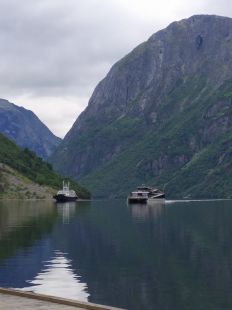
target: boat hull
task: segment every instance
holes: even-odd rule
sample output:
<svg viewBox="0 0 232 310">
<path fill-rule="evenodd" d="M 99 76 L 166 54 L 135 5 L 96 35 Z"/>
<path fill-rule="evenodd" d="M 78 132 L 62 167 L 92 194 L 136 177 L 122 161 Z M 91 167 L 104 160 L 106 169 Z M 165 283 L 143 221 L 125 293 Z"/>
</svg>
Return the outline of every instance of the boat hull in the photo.
<svg viewBox="0 0 232 310">
<path fill-rule="evenodd" d="M 128 203 L 144 203 L 145 204 L 147 202 L 147 198 L 135 198 L 129 197 L 128 199 Z"/>
<path fill-rule="evenodd" d="M 54 195 L 53 198 L 58 202 L 64 202 L 75 201 L 79 198 L 76 196 L 68 196 L 60 194 L 58 195 Z"/>
</svg>

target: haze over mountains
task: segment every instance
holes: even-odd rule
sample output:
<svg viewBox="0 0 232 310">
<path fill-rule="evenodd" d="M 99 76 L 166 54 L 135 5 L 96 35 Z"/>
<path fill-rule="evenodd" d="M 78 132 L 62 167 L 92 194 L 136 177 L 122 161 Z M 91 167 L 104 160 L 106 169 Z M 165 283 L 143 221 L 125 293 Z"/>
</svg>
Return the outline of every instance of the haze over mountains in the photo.
<svg viewBox="0 0 232 310">
<path fill-rule="evenodd" d="M 39 156 L 45 159 L 55 150 L 61 141 L 61 139 L 55 136 L 39 119 L 33 112 L 22 107 L 20 107 L 4 99 L 0 99 L 0 132 L 2 133 L 22 147 L 26 147 L 35 152 Z"/>
<path fill-rule="evenodd" d="M 232 197 L 232 178 L 228 170 L 232 167 L 231 149 L 232 133 L 232 19 L 218 16 L 199 15 L 171 24 L 165 29 L 156 33 L 113 66 L 109 73 L 97 86 L 85 111 L 81 114 L 52 157 L 52 162 L 58 170 L 75 178 L 87 185 L 95 196 L 123 196 L 134 187 L 142 183 L 164 186 L 169 197 Z"/>
</svg>

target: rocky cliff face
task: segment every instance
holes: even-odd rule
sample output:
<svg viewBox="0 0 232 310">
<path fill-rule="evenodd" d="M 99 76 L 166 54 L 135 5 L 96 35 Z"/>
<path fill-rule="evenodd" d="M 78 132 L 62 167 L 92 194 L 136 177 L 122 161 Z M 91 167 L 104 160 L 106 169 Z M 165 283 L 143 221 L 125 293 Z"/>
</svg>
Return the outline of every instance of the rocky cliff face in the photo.
<svg viewBox="0 0 232 310">
<path fill-rule="evenodd" d="M 173 23 L 163 30 L 156 33 L 113 66 L 109 73 L 97 86 L 86 109 L 77 120 L 51 159 L 56 168 L 65 173 L 81 180 L 90 187 L 94 195 L 101 196 L 107 193 L 121 196 L 138 184 L 148 182 L 152 184 L 166 185 L 166 190 L 172 197 L 189 196 L 195 197 L 230 196 L 232 192 L 229 188 L 232 183 L 230 176 L 225 183 L 223 180 L 223 175 L 232 162 L 229 158 L 229 149 L 232 125 L 232 19 L 223 17 L 199 15 Z M 221 181 L 225 190 L 215 189 Z"/>
<path fill-rule="evenodd" d="M 32 150 L 39 156 L 43 158 L 47 158 L 55 149 L 61 141 L 61 139 L 55 136 L 38 118 L 32 111 L 23 108 L 13 104 L 6 100 L 0 98 L 0 132 L 2 133 L 14 141 L 21 147 L 26 147 Z"/>
</svg>

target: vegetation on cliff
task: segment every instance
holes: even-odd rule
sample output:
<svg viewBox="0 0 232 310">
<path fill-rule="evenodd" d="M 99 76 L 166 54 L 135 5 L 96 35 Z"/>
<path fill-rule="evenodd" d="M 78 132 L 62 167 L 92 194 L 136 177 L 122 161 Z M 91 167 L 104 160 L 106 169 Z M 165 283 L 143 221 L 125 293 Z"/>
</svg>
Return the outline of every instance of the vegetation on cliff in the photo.
<svg viewBox="0 0 232 310">
<path fill-rule="evenodd" d="M 96 194 L 100 196 L 106 191 L 113 195 L 117 193 L 118 197 L 123 197 L 131 188 L 135 187 L 142 182 L 157 185 L 163 188 L 164 186 L 168 197 L 177 198 L 232 198 L 232 176 L 230 172 L 232 169 L 232 130 L 230 123 L 230 115 L 232 115 L 232 108 L 231 104 L 232 94 L 232 82 L 227 81 L 219 90 L 190 107 L 177 115 L 157 129 L 156 135 L 150 130 L 136 143 L 133 142 L 126 150 L 112 160 L 82 179 L 83 184 L 87 185 L 91 188 L 94 188 Z M 174 96 L 172 93 L 172 98 L 174 101 Z M 120 182 L 115 182 L 115 180 L 120 180 Z M 167 110 L 171 107 L 167 106 Z M 204 118 L 204 122 L 200 121 Z M 100 182 L 97 180 L 105 180 Z"/>
<path fill-rule="evenodd" d="M 59 189 L 62 185 L 62 181 L 64 177 L 53 171 L 52 165 L 44 161 L 40 158 L 36 156 L 36 154 L 28 149 L 22 149 L 3 135 L 0 133 L 0 161 L 1 165 L 0 170 L 0 183 L 1 195 L 2 197 L 29 198 L 40 198 L 44 197 L 45 193 L 43 193 L 42 187 L 50 188 L 50 194 L 52 189 Z M 80 198 L 90 198 L 90 194 L 87 189 L 81 186 L 76 182 L 70 179 L 70 185 L 77 193 Z M 37 184 L 41 186 L 41 195 L 38 196 L 36 193 L 38 189 L 35 184 Z M 35 193 L 34 197 L 30 193 L 30 188 L 33 187 Z M 26 186 L 25 190 L 22 190 L 22 186 Z M 21 192 L 21 196 L 17 197 L 19 192 Z M 32 186 L 32 181 L 35 185 Z M 48 189 L 47 193 L 49 193 Z"/>
</svg>

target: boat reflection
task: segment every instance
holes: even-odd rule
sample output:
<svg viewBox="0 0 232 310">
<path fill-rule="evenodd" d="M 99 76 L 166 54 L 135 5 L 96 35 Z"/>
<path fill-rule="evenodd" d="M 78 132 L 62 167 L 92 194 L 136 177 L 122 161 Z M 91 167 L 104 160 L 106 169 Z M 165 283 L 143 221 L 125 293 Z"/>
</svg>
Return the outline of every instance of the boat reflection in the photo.
<svg viewBox="0 0 232 310">
<path fill-rule="evenodd" d="M 164 210 L 165 205 L 165 201 L 163 200 L 158 200 L 154 202 L 153 202 L 150 204 L 137 204 L 139 203 L 129 204 L 128 206 L 131 211 L 132 216 L 135 220 L 140 221 L 144 221 L 148 219 L 149 218 L 155 218 L 159 217 Z"/>
<path fill-rule="evenodd" d="M 88 301 L 89 294 L 87 291 L 87 284 L 80 281 L 80 276 L 77 276 L 73 271 L 71 267 L 71 261 L 65 257 L 65 253 L 59 251 L 55 251 L 54 256 L 51 260 L 45 262 L 44 269 L 32 280 L 26 281 L 31 285 L 28 287 L 26 287 L 19 290 L 28 291 L 40 294 L 44 294 L 66 298 L 75 299 L 81 301 Z"/>
<path fill-rule="evenodd" d="M 84 212 L 88 212 L 89 208 L 91 205 L 91 201 L 79 201 L 81 200 L 74 202 L 55 203 L 56 208 L 58 215 L 62 218 L 63 224 L 70 224 L 71 221 L 75 216 L 80 215 Z"/>
<path fill-rule="evenodd" d="M 72 217 L 73 218 L 75 216 L 76 208 L 76 202 L 66 202 L 64 203 L 56 203 L 57 208 L 58 212 L 58 213 L 62 218 L 63 224 L 69 224 Z"/>
</svg>

